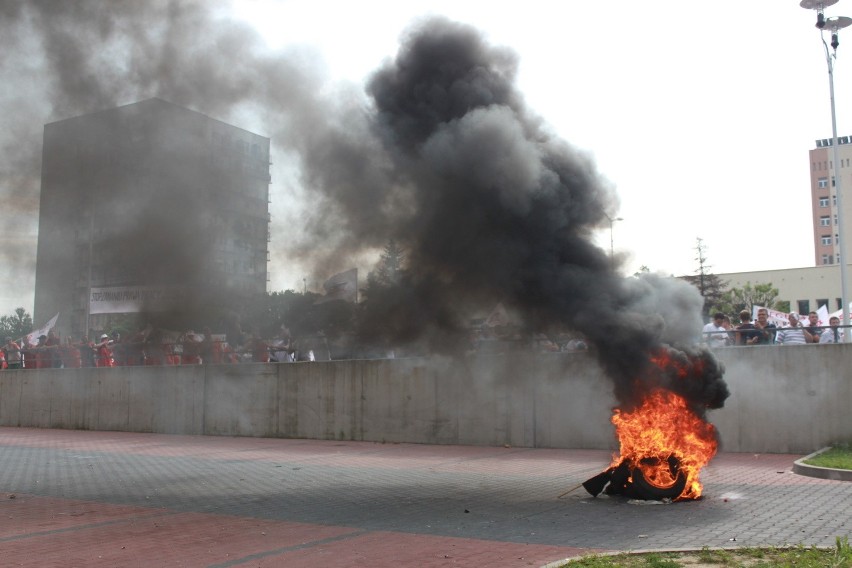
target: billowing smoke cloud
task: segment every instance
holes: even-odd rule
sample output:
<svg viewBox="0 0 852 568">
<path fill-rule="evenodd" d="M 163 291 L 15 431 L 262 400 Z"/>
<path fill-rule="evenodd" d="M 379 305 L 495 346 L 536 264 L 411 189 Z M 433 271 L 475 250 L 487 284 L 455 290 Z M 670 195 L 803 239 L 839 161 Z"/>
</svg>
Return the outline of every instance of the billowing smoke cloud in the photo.
<svg viewBox="0 0 852 568">
<path fill-rule="evenodd" d="M 4 78 L 17 73 L 16 94 L 3 95 L 9 124 L 2 140 L 0 184 L 4 199 L 21 203 L 20 218 L 30 220 L 37 186 L 40 133 L 35 125 L 156 96 L 269 136 L 280 158 L 296 162 L 303 190 L 288 196 L 274 190 L 273 199 L 310 199 L 284 243 L 276 240 L 272 262 L 307 261 L 319 277 L 347 268 L 393 238 L 407 248 L 409 269 L 398 286 L 370 302 L 362 331 L 371 338 L 397 344 L 419 342 L 441 352 L 461 349 L 470 317 L 501 302 L 520 317 L 527 331 L 573 330 L 585 335 L 606 371 L 616 380 L 616 394 L 628 401 L 636 378 L 649 373 L 652 354 L 663 344 L 692 343 L 700 326 L 701 299 L 694 287 L 655 276 L 625 279 L 616 275 L 607 252 L 592 244 L 592 235 L 616 209 L 616 197 L 590 160 L 556 137 L 526 105 L 514 82 L 519 60 L 510 50 L 489 45 L 474 28 L 437 17 L 417 22 L 404 34 L 397 56 L 374 73 L 364 94 L 353 87 L 325 84 L 308 49 L 270 53 L 251 29 L 223 18 L 225 6 L 205 1 L 78 0 L 71 2 L 1 0 Z M 683 355 L 702 364 L 709 387 L 699 389 L 696 405 L 718 406 L 726 393 L 719 369 L 706 354 L 689 352 Z M 31 270 L 32 265 L 7 255 L 5 265 Z M 127 243 L 145 235 L 123 235 Z"/>
</svg>

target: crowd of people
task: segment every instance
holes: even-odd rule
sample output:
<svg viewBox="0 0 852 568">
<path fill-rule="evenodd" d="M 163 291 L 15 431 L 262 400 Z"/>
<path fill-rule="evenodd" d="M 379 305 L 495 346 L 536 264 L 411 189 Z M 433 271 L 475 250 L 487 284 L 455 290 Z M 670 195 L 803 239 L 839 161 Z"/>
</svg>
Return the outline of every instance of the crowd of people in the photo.
<svg viewBox="0 0 852 568">
<path fill-rule="evenodd" d="M 807 324 L 801 320 L 800 315 L 794 312 L 787 315 L 787 325 L 779 326 L 768 320 L 768 309 L 761 308 L 757 309 L 757 319 L 752 321 L 752 313 L 748 310 L 740 311 L 738 324 L 735 328 L 724 313 L 715 313 L 711 322 L 705 325 L 702 331 L 703 342 L 710 347 L 761 345 L 793 345 L 839 343 L 844 342 L 844 330 L 840 328 L 840 319 L 835 316 L 830 317 L 828 326 L 820 326 L 819 315 L 813 311 L 808 314 Z"/>
<path fill-rule="evenodd" d="M 264 339 L 256 333 L 242 334 L 234 346 L 225 334 L 213 334 L 208 327 L 198 334 L 191 329 L 181 333 L 146 328 L 135 333 L 125 340 L 118 331 L 100 334 L 96 341 L 86 336 L 75 342 L 69 337 L 63 342 L 54 331 L 40 335 L 32 345 L 26 336 L 20 339 L 6 337 L 0 351 L 0 369 L 18 369 L 63 368 L 221 364 L 234 364 L 246 362 L 287 362 L 315 360 L 313 349 L 298 349 L 285 325 L 270 339 Z M 841 343 L 845 340 L 838 317 L 831 316 L 828 326 L 821 326 L 817 312 L 809 312 L 806 324 L 797 313 L 789 313 L 787 325 L 779 326 L 769 320 L 767 308 L 759 308 L 755 322 L 749 310 L 740 311 L 738 325 L 734 326 L 724 313 L 716 313 L 702 331 L 702 342 L 712 348 L 731 346 L 769 345 L 774 344 L 783 345 Z M 522 340 L 517 330 L 481 327 L 472 331 L 470 350 L 476 352 L 494 352 L 503 350 L 509 344 L 529 344 L 529 340 Z M 539 333 L 532 339 L 532 349 L 537 352 L 585 351 L 588 347 L 582 338 L 572 334 L 561 334 L 553 339 Z M 389 350 L 383 357 L 393 357 L 393 351 Z M 329 350 L 328 342 L 323 339 L 324 349 Z"/>
<path fill-rule="evenodd" d="M 26 336 L 17 340 L 7 336 L 0 350 L 0 369 L 23 369 L 103 367 L 157 365 L 235 364 L 245 362 L 292 362 L 298 360 L 314 360 L 312 351 L 300 352 L 296 347 L 287 328 L 283 326 L 273 339 L 264 339 L 255 333 L 248 334 L 237 346 L 231 346 L 224 334 L 213 334 L 207 327 L 199 334 L 190 329 L 180 334 L 149 329 L 141 330 L 125 340 L 117 330 L 110 334 L 102 333 L 96 342 L 85 336 L 76 342 L 69 337 L 63 342 L 54 331 L 38 337 L 35 344 L 30 344 Z"/>
</svg>

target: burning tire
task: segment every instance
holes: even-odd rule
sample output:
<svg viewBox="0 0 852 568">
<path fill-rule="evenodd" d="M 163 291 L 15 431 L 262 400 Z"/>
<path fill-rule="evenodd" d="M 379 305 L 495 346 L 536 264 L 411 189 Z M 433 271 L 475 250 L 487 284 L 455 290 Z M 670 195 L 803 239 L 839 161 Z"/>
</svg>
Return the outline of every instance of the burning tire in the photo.
<svg viewBox="0 0 852 568">
<path fill-rule="evenodd" d="M 682 494 L 686 486 L 687 480 L 687 474 L 669 460 L 670 470 L 673 475 L 673 479 L 672 483 L 664 485 L 660 485 L 653 483 L 646 479 L 641 467 L 634 467 L 631 473 L 632 483 L 630 490 L 632 497 L 645 500 L 652 500 L 675 499 Z"/>
</svg>

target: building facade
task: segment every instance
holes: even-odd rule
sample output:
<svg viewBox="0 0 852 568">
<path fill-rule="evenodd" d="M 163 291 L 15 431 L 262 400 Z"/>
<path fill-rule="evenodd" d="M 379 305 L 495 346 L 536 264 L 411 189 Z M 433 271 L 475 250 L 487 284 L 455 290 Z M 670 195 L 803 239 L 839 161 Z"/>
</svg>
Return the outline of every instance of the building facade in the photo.
<svg viewBox="0 0 852 568">
<path fill-rule="evenodd" d="M 747 284 L 751 285 L 771 283 L 779 292 L 776 301 L 788 302 L 792 311 L 803 313 L 817 310 L 820 306 L 825 305 L 830 313 L 842 308 L 840 269 L 839 264 L 821 266 L 720 274 L 716 275 L 723 281 L 727 283 L 725 288 L 742 288 Z"/>
<path fill-rule="evenodd" d="M 238 308 L 240 304 L 266 292 L 269 233 L 269 139 L 157 98 L 45 125 L 44 136 L 34 314 L 36 326 L 59 313 L 58 329 L 65 335 L 77 336 L 108 328 L 118 315 L 135 314 L 153 318 L 169 313 L 188 322 L 200 316 Z"/>
<path fill-rule="evenodd" d="M 839 164 L 834 164 L 833 139 L 816 140 L 816 148 L 809 151 L 812 206 L 813 216 L 814 262 L 816 266 L 840 264 L 840 240 L 838 228 L 838 210 L 836 188 L 837 176 L 839 172 L 843 197 L 843 217 L 847 243 L 846 250 L 851 250 L 849 236 L 852 211 L 852 136 L 843 136 L 838 138 L 838 154 Z"/>
</svg>

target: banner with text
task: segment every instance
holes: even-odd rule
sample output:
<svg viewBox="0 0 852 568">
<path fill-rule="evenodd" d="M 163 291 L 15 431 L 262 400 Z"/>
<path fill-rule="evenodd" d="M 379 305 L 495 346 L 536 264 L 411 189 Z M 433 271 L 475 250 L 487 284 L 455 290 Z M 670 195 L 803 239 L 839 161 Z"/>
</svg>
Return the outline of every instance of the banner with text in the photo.
<svg viewBox="0 0 852 568">
<path fill-rule="evenodd" d="M 144 311 L 166 311 L 180 305 L 183 297 L 183 290 L 176 288 L 170 288 L 135 286 L 122 287 L 91 288 L 89 314 L 128 313 L 136 313 Z"/>
</svg>

